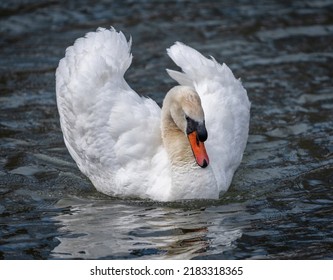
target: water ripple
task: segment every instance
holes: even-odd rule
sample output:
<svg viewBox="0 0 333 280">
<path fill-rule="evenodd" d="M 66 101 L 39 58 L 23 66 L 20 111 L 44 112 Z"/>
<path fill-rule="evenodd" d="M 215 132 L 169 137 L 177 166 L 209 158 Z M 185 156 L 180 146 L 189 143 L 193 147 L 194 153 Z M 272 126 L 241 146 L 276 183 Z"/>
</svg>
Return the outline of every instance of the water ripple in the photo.
<svg viewBox="0 0 333 280">
<path fill-rule="evenodd" d="M 168 1 L 99 1 L 87 0 L 75 1 L 13 0 L 0 3 L 0 214 L 0 259 L 282 259 L 333 259 L 332 225 L 333 141 L 332 133 L 333 121 L 332 74 L 333 42 L 332 1 L 294 1 L 290 3 L 278 1 L 255 5 L 249 0 L 223 1 Z M 161 103 L 165 93 L 174 85 L 163 69 L 173 66 L 164 51 L 175 41 L 180 40 L 229 65 L 236 77 L 240 77 L 252 103 L 250 135 L 242 164 L 235 175 L 231 188 L 217 201 L 182 201 L 171 203 L 157 203 L 150 201 L 117 199 L 97 193 L 88 179 L 81 174 L 66 150 L 59 125 L 54 88 L 54 71 L 67 46 L 73 43 L 75 39 L 100 26 L 107 27 L 112 25 L 133 37 L 133 64 L 126 77 L 133 88 Z"/>
</svg>

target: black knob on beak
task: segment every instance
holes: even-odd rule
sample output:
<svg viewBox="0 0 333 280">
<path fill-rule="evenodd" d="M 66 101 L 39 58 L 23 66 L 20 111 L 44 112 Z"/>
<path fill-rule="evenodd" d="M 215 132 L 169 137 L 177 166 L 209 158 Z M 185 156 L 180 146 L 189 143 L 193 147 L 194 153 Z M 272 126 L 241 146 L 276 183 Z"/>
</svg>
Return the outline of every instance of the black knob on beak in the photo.
<svg viewBox="0 0 333 280">
<path fill-rule="evenodd" d="M 198 141 L 203 142 L 207 140 L 208 136 L 208 134 L 205 125 L 205 121 L 201 122 L 198 122 L 194 120 L 187 116 L 186 115 L 187 125 L 187 130 L 186 128 L 187 135 L 195 131 L 197 132 Z"/>
</svg>

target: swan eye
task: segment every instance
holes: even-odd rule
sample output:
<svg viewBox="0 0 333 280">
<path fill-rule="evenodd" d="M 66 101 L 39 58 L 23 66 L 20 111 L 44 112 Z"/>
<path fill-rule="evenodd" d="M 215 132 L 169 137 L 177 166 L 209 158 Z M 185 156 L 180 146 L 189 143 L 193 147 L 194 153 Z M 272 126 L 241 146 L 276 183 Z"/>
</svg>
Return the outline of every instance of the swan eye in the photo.
<svg viewBox="0 0 333 280">
<path fill-rule="evenodd" d="M 198 124 L 199 123 L 193 120 L 193 119 L 186 115 L 185 116 L 187 123 L 186 131 L 187 133 L 188 134 L 192 132 L 197 130 Z"/>
</svg>

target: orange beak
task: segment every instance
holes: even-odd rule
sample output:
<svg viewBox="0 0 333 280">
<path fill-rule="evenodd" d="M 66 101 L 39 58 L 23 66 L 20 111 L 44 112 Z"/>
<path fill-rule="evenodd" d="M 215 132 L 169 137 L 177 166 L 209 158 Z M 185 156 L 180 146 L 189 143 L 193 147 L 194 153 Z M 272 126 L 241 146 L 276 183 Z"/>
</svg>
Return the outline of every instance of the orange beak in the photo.
<svg viewBox="0 0 333 280">
<path fill-rule="evenodd" d="M 198 165 L 203 168 L 207 167 L 209 163 L 209 159 L 204 145 L 204 142 L 199 141 L 199 139 L 196 131 L 194 131 L 187 135 L 195 158 Z"/>
</svg>

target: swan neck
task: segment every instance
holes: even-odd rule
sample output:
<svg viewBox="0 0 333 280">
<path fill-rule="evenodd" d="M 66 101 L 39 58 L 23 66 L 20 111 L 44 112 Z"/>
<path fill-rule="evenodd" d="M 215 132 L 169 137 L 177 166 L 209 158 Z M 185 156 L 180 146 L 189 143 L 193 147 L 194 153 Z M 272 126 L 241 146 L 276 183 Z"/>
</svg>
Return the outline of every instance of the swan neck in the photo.
<svg viewBox="0 0 333 280">
<path fill-rule="evenodd" d="M 201 168 L 197 163 L 193 154 L 186 132 L 186 128 L 180 129 L 174 120 L 170 110 L 171 106 L 176 106 L 171 109 L 175 112 L 180 111 L 174 98 L 174 91 L 170 94 L 168 93 L 163 103 L 161 119 L 161 133 L 164 146 L 169 158 L 171 173 L 172 189 L 171 187 L 169 195 L 174 198 L 191 199 L 197 197 L 198 193 L 202 194 L 202 198 L 218 198 L 218 193 L 216 181 L 211 167 Z M 178 114 L 177 117 L 182 116 Z"/>
<path fill-rule="evenodd" d="M 172 167 L 178 166 L 179 167 L 183 166 L 196 164 L 193 155 L 189 142 L 186 136 L 183 131 L 181 131 L 173 120 L 171 116 L 170 112 L 162 116 L 162 135 L 163 143 L 165 147 L 169 157 Z"/>
</svg>

